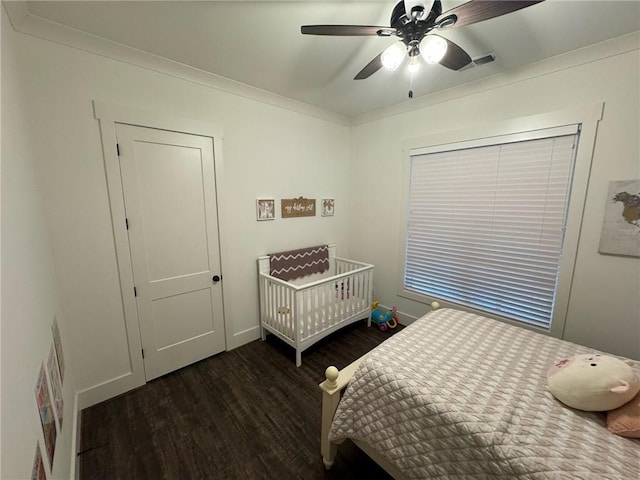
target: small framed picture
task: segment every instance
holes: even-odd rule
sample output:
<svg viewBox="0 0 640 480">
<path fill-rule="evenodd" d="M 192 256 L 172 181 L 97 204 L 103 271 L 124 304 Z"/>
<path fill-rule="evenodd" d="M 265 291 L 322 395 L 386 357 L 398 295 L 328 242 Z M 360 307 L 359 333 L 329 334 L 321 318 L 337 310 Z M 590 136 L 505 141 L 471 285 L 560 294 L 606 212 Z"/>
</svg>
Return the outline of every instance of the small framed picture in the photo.
<svg viewBox="0 0 640 480">
<path fill-rule="evenodd" d="M 257 221 L 270 220 L 275 220 L 275 199 L 256 199 L 257 217 Z"/>
<path fill-rule="evenodd" d="M 321 201 L 321 215 L 324 216 L 333 216 L 334 212 L 335 200 L 331 198 L 323 198 Z"/>
</svg>

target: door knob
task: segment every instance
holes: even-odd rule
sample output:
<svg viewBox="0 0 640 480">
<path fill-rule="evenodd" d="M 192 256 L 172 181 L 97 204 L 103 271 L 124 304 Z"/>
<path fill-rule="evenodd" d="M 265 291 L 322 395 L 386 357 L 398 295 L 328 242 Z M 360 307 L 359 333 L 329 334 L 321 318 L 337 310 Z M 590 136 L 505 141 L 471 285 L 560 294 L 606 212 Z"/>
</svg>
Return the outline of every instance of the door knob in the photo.
<svg viewBox="0 0 640 480">
<path fill-rule="evenodd" d="M 214 275 L 212 278 L 212 280 L 215 284 L 216 283 L 220 281 L 222 277 L 218 275 Z"/>
</svg>

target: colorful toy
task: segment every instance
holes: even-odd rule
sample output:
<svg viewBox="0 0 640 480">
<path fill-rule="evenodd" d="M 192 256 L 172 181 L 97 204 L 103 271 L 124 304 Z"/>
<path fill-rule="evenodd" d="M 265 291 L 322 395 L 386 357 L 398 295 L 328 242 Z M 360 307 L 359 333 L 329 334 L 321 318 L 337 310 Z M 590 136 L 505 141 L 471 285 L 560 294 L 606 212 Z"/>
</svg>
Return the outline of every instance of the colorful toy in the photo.
<svg viewBox="0 0 640 480">
<path fill-rule="evenodd" d="M 372 309 L 371 320 L 378 325 L 378 328 L 382 331 L 387 331 L 385 330 L 396 328 L 398 324 L 398 320 L 396 314 L 397 310 L 395 306 L 389 311 L 379 308 L 378 309 L 379 301 L 374 301 L 372 305 Z"/>
</svg>

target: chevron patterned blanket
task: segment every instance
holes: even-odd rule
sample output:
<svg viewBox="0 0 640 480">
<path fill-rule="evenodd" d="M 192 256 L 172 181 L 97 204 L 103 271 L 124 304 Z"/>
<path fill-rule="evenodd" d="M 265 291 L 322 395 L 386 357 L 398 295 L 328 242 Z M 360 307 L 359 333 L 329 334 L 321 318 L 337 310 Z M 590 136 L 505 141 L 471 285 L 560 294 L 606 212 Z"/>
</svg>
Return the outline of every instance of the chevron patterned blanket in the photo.
<svg viewBox="0 0 640 480">
<path fill-rule="evenodd" d="M 328 245 L 317 246 L 282 252 L 269 254 L 270 264 L 270 275 L 279 279 L 287 281 L 316 273 L 323 273 L 329 269 L 329 250 Z"/>
<path fill-rule="evenodd" d="M 546 372 L 556 359 L 580 353 L 591 353 L 591 349 L 476 315 L 451 309 L 440 309 L 418 320 L 368 354 L 349 384 L 336 413 L 329 438 L 335 442 L 350 438 L 360 440 L 393 462 L 410 479 L 476 479 L 488 478 L 541 480 L 546 479 L 640 479 L 640 441 L 617 436 L 607 431 L 604 413 L 581 412 L 562 405 L 548 392 Z M 636 361 L 634 368 L 640 372 L 640 364 Z"/>
</svg>

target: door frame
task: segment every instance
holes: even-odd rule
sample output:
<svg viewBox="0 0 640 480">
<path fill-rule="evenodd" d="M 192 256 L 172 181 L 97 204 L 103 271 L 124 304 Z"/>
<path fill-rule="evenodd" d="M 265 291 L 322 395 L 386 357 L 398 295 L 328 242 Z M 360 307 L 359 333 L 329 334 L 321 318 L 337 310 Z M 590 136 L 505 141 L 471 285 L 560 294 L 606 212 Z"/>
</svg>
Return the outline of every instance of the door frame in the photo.
<svg viewBox="0 0 640 480">
<path fill-rule="evenodd" d="M 215 182 L 218 212 L 223 209 L 223 199 L 222 184 L 223 169 L 222 152 L 223 132 L 222 125 L 148 111 L 134 109 L 114 104 L 93 100 L 94 116 L 98 121 L 100 129 L 114 242 L 129 355 L 129 371 L 115 378 L 86 390 L 79 392 L 79 408 L 85 408 L 143 385 L 146 381 L 142 353 L 142 344 L 136 300 L 134 296 L 134 284 L 129 242 L 126 226 L 124 195 L 121 179 L 121 171 L 117 149 L 116 124 L 125 124 L 212 138 L 213 145 Z M 223 288 L 223 321 L 225 328 L 225 350 L 234 342 L 225 320 L 226 307 Z M 223 241 L 221 218 L 218 214 L 218 230 L 220 250 L 221 271 L 224 271 L 224 261 L 222 253 L 225 249 Z"/>
</svg>

